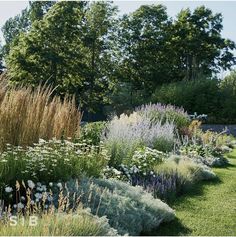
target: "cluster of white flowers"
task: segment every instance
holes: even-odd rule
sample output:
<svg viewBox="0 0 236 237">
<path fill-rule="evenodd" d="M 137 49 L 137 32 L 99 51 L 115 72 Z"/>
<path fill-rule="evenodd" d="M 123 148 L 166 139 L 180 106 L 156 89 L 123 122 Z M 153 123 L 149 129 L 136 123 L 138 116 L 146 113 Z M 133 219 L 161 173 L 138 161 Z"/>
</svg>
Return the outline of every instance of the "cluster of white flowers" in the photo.
<svg viewBox="0 0 236 237">
<path fill-rule="evenodd" d="M 51 182 L 47 185 L 43 184 L 40 182 L 35 183 L 31 180 L 28 180 L 27 182 L 27 186 L 23 185 L 26 189 L 30 188 L 30 194 L 31 192 L 30 199 L 30 204 L 32 205 L 40 203 L 43 201 L 45 205 L 44 208 L 47 208 L 52 202 L 54 200 L 51 192 L 52 187 L 54 190 L 55 188 L 59 191 L 63 189 L 63 184 L 60 182 L 55 183 Z M 14 209 L 23 209 L 26 207 L 27 203 L 29 197 L 21 196 L 20 194 L 20 200 L 15 204 L 13 206 Z M 13 195 L 10 193 L 12 193 L 14 189 L 12 187 L 8 186 L 6 186 L 5 189 L 5 193 L 9 195 Z M 20 187 L 20 185 L 18 181 L 16 186 Z M 20 192 L 19 189 L 17 192 L 21 193 Z"/>
<path fill-rule="evenodd" d="M 67 171 L 67 174 L 80 175 L 80 172 L 84 172 L 83 166 L 90 162 L 90 167 L 93 165 L 97 165 L 104 160 L 104 163 L 108 162 L 109 158 L 107 152 L 102 143 L 97 146 L 88 144 L 84 141 L 78 143 L 74 143 L 70 141 L 64 140 L 58 140 L 54 139 L 47 141 L 40 139 L 39 143 L 35 143 L 33 147 L 27 147 L 25 148 L 8 145 L 6 151 L 0 154 L 0 173 L 6 176 L 9 174 L 5 173 L 5 175 L 2 171 L 8 170 L 4 167 L 14 167 L 19 175 L 15 179 L 30 179 L 28 178 L 37 179 L 42 176 L 43 180 L 41 181 L 55 180 L 53 181 L 60 180 L 66 175 L 65 171 Z M 29 183 L 29 188 L 34 188 L 34 183 Z M 75 170 L 79 167 L 80 171 Z M 18 161 L 21 166 L 18 166 Z"/>
<path fill-rule="evenodd" d="M 140 148 L 135 151 L 133 156 L 129 165 L 130 167 L 130 173 L 139 173 L 145 176 L 149 174 L 153 175 L 154 174 L 153 170 L 152 170 L 154 166 L 162 162 L 163 162 L 164 159 L 166 159 L 166 154 L 157 150 L 146 147 L 142 147 L 144 148 Z"/>
<path fill-rule="evenodd" d="M 8 186 L 5 188 L 5 192 L 7 193 L 11 193 L 13 190 L 13 188 Z"/>
</svg>

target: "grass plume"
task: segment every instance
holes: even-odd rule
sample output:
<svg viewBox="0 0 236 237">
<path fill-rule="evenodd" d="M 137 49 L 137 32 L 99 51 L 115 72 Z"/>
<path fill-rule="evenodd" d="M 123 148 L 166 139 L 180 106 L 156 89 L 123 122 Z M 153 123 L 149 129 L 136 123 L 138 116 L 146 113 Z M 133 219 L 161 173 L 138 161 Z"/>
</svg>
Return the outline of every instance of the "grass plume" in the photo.
<svg viewBox="0 0 236 237">
<path fill-rule="evenodd" d="M 23 146 L 27 145 L 31 145 L 39 140 L 39 138 L 49 139 L 54 137 L 58 139 L 77 136 L 79 135 L 81 117 L 81 113 L 76 106 L 75 99 L 73 98 L 66 97 L 62 100 L 57 96 L 52 97 L 53 89 L 45 86 L 39 86 L 35 89 L 28 87 L 12 88 L 8 89 L 5 85 L 1 86 L 5 83 L 1 81 L 0 90 L 0 149 L 3 150 L 7 143 L 14 145 L 19 145 Z"/>
</svg>

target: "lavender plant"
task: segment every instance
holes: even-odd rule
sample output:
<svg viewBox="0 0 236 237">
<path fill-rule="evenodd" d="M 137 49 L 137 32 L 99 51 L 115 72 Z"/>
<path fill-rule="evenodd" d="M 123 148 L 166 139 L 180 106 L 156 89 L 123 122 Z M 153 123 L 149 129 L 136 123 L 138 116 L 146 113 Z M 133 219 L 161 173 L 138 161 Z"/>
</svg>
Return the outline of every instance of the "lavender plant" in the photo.
<svg viewBox="0 0 236 237">
<path fill-rule="evenodd" d="M 152 122 L 156 123 L 160 121 L 162 121 L 163 124 L 170 121 L 174 123 L 177 129 L 180 129 L 186 127 L 190 124 L 190 120 L 188 115 L 186 111 L 185 112 L 183 108 L 176 107 L 172 105 L 164 105 L 159 103 L 153 104 L 149 103 L 151 104 L 142 105 L 141 107 L 136 108 L 136 112 L 141 115 L 145 117 L 150 118 Z"/>
<path fill-rule="evenodd" d="M 131 184 L 134 186 L 141 186 L 148 192 L 152 194 L 155 198 L 159 198 L 166 201 L 172 200 L 174 198 L 181 192 L 181 188 L 182 184 L 184 181 L 182 177 L 175 171 L 167 173 L 168 172 L 157 173 L 147 174 L 149 175 L 143 176 L 138 174 L 134 175 L 131 176 Z"/>
<path fill-rule="evenodd" d="M 123 114 L 119 117 L 114 117 L 107 126 L 106 132 L 103 138 L 105 145 L 108 149 L 111 156 L 110 165 L 116 167 L 123 163 L 128 163 L 133 154 L 136 149 L 140 147 L 145 146 L 156 149 L 162 151 L 167 151 L 172 150 L 175 138 L 174 128 L 175 128 L 174 124 L 170 122 L 162 123 L 161 121 L 154 123 L 148 117 L 142 116 L 135 112 L 130 115 L 130 116 Z"/>
</svg>

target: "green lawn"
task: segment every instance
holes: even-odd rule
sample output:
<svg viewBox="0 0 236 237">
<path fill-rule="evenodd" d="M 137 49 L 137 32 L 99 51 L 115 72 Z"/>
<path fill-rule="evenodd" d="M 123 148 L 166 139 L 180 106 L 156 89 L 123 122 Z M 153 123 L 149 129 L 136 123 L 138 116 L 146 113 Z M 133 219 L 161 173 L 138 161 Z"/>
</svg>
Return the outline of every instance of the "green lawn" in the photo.
<svg viewBox="0 0 236 237">
<path fill-rule="evenodd" d="M 171 207 L 176 210 L 177 219 L 171 223 L 167 223 L 163 225 L 156 231 L 149 234 L 154 235 L 198 235 L 225 236 L 227 235 L 236 236 L 236 149 L 228 155 L 230 165 L 225 168 L 215 168 L 214 170 L 220 179 L 210 182 L 203 182 L 195 187 L 194 190 L 187 194 L 180 197 L 172 203 L 169 203 Z"/>
</svg>

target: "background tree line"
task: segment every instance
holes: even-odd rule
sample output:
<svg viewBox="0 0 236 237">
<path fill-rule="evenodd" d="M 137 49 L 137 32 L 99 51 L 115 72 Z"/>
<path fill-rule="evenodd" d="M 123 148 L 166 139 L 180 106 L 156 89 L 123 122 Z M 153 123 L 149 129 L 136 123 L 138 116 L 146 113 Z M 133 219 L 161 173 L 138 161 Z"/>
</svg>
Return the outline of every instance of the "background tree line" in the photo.
<svg viewBox="0 0 236 237">
<path fill-rule="evenodd" d="M 13 85 L 28 84 L 35 86 L 43 82 L 56 87 L 56 93 L 63 97 L 66 93 L 75 94 L 78 102 L 86 112 L 92 112 L 104 116 L 112 111 L 120 112 L 131 109 L 135 106 L 152 101 L 181 105 L 191 112 L 211 114 L 213 118 L 217 113 L 212 111 L 220 108 L 216 103 L 226 103 L 220 100 L 222 89 L 221 83 L 217 81 L 216 74 L 222 70 L 228 70 L 236 63 L 236 59 L 233 54 L 236 47 L 233 41 L 223 38 L 221 34 L 223 27 L 221 14 L 216 14 L 203 6 L 197 8 L 192 12 L 188 9 L 181 10 L 175 19 L 169 18 L 165 5 L 143 5 L 131 14 L 120 16 L 117 7 L 110 2 L 55 2 L 47 1 L 45 2 L 30 2 L 29 7 L 15 17 L 8 20 L 2 28 L 5 43 L 1 50 L 0 70 L 3 70 L 3 58 L 6 65 L 8 77 Z M 201 94 L 204 90 L 190 89 L 198 86 L 205 89 L 207 94 L 216 94 L 207 112 L 205 104 L 201 98 L 206 95 Z M 183 103 L 192 95 L 191 103 Z M 176 97 L 168 92 L 175 91 Z M 180 95 L 185 90 L 189 94 Z M 209 83 L 216 85 L 209 88 Z M 216 92 L 212 92 L 213 88 L 217 88 Z M 180 89 L 173 90 L 173 86 Z M 176 98 L 182 98 L 182 102 Z"/>
</svg>

